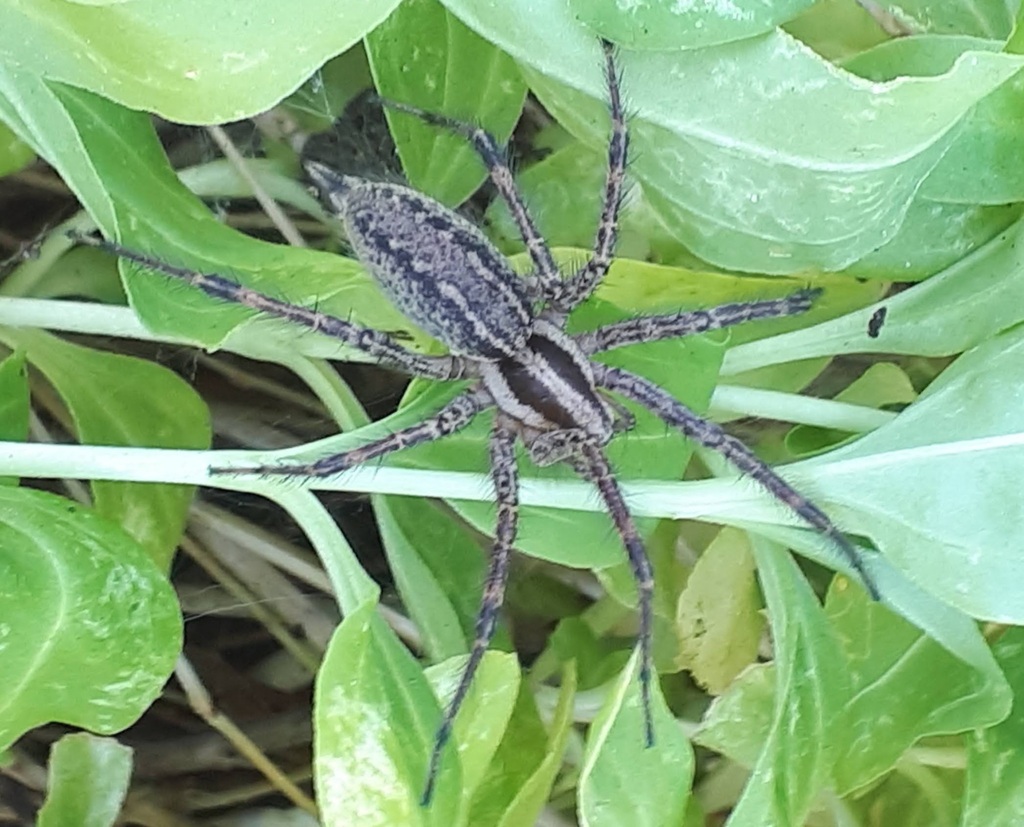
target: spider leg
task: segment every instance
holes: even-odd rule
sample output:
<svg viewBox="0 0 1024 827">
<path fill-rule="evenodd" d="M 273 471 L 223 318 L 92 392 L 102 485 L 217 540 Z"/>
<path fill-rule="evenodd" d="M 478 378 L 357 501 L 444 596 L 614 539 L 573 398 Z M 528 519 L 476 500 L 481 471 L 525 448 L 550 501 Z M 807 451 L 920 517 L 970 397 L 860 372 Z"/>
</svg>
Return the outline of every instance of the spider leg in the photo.
<svg viewBox="0 0 1024 827">
<path fill-rule="evenodd" d="M 611 120 L 611 134 L 608 146 L 607 159 L 608 164 L 603 204 L 596 234 L 594 250 L 591 259 L 573 275 L 565 286 L 560 297 L 553 303 L 556 310 L 567 314 L 590 296 L 605 276 L 610 265 L 617 237 L 618 217 L 623 199 L 625 171 L 628 153 L 628 131 L 621 97 L 619 74 L 614 61 L 613 47 L 608 41 L 602 40 L 608 89 Z"/>
<path fill-rule="evenodd" d="M 872 575 L 868 572 L 864 557 L 844 536 L 825 513 L 796 490 L 740 441 L 727 433 L 718 425 L 699 416 L 654 383 L 627 371 L 594 363 L 595 381 L 599 386 L 616 392 L 646 407 L 669 425 L 679 430 L 686 436 L 719 453 L 743 473 L 747 474 L 815 529 L 830 540 L 857 573 L 871 597 L 878 601 L 880 593 Z"/>
<path fill-rule="evenodd" d="M 175 279 L 182 281 L 212 297 L 230 302 L 319 331 L 375 358 L 387 365 L 413 375 L 441 380 L 456 379 L 470 374 L 471 370 L 464 360 L 456 356 L 424 356 L 408 350 L 400 345 L 388 334 L 361 326 L 324 313 L 267 296 L 219 275 L 198 272 L 169 264 L 116 243 L 86 235 L 73 234 L 74 241 L 97 248 Z"/>
<path fill-rule="evenodd" d="M 312 463 L 283 465 L 277 464 L 240 468 L 210 468 L 211 473 L 238 473 L 241 469 L 250 474 L 294 476 L 299 477 L 326 477 L 400 450 L 440 439 L 464 428 L 481 412 L 493 404 L 493 400 L 485 390 L 474 387 L 454 398 L 432 417 L 351 450 L 321 458 Z"/>
<path fill-rule="evenodd" d="M 630 345 L 680 337 L 728 327 L 754 320 L 784 317 L 807 312 L 820 293 L 821 289 L 803 289 L 783 298 L 720 305 L 709 309 L 635 318 L 607 325 L 575 336 L 575 341 L 585 353 L 589 355 Z"/>
<path fill-rule="evenodd" d="M 515 433 L 499 414 L 490 441 L 491 474 L 495 490 L 497 507 L 497 525 L 483 594 L 475 625 L 475 635 L 470 654 L 455 692 L 448 704 L 434 739 L 421 805 L 426 806 L 431 802 L 442 752 L 450 737 L 453 723 L 465 699 L 483 657 L 494 634 L 506 587 L 510 555 L 517 531 L 518 517 L 518 475 L 514 450 Z"/>
<path fill-rule="evenodd" d="M 522 238 L 535 269 L 532 276 L 538 279 L 544 296 L 550 296 L 560 293 L 564 285 L 561 274 L 552 256 L 550 249 L 537 227 L 515 184 L 514 177 L 508 162 L 505 148 L 499 145 L 494 136 L 481 127 L 404 103 L 381 99 L 383 105 L 393 110 L 414 116 L 428 124 L 446 129 L 465 138 L 477 153 L 486 168 L 488 176 L 508 208 Z"/>
<path fill-rule="evenodd" d="M 638 643 L 640 650 L 640 683 L 646 746 L 652 746 L 654 741 L 651 693 L 653 674 L 652 633 L 653 612 L 652 608 L 654 584 L 652 569 L 642 540 L 605 454 L 599 446 L 591 442 L 580 446 L 579 459 L 573 464 L 579 474 L 586 479 L 594 483 L 606 505 L 613 522 L 625 546 L 638 591 L 639 621 Z"/>
</svg>

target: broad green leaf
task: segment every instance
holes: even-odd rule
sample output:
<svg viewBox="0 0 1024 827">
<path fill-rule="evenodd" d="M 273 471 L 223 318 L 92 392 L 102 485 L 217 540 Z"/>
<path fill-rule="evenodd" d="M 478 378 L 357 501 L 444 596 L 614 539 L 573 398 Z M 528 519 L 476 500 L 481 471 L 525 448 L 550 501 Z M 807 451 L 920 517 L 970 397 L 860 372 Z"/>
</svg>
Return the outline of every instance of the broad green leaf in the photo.
<svg viewBox="0 0 1024 827">
<path fill-rule="evenodd" d="M 838 793 L 845 794 L 869 783 L 894 766 L 901 755 L 919 739 L 933 735 L 962 732 L 993 725 L 1005 717 L 1011 700 L 1010 689 L 994 661 L 985 672 L 961 661 L 897 615 L 869 599 L 862 590 L 832 584 L 824 611 L 843 648 L 853 690 L 847 709 L 848 732 L 836 741 L 834 779 Z M 885 737 L 879 737 L 879 727 L 884 728 Z"/>
<path fill-rule="evenodd" d="M 110 738 L 98 738 L 87 733 L 77 733 L 64 736 L 54 744 L 50 754 L 47 798 L 38 815 L 37 827 L 63 827 L 68 824 L 80 827 L 109 827 L 114 824 L 121 810 L 128 788 L 132 767 L 132 750 Z"/>
<path fill-rule="evenodd" d="M 926 200 L 967 205 L 1002 205 L 1021 200 L 1024 195 L 1024 179 L 1015 163 L 1022 149 L 1021 131 L 1024 124 L 1024 79 L 1018 75 L 1012 78 L 982 100 L 965 119 L 963 127 L 948 151 L 924 183 L 920 195 Z M 886 81 L 909 75 L 924 77 L 936 76 L 949 71 L 962 54 L 973 51 L 1000 52 L 1004 45 L 1002 40 L 982 40 L 978 38 L 925 35 L 891 40 L 846 62 L 844 68 L 875 81 Z"/>
<path fill-rule="evenodd" d="M 633 160 L 629 169 L 668 228 L 699 257 L 725 268 L 789 274 L 805 268 L 842 269 L 893 238 L 918 188 L 954 140 L 958 127 L 974 105 L 1024 67 L 1021 57 L 980 51 L 967 52 L 950 71 L 934 78 L 904 78 L 888 83 L 870 83 L 838 70 L 780 30 L 704 50 L 621 53 L 620 64 L 631 107 Z M 511 0 L 500 5 L 448 0 L 445 5 L 471 27 L 521 61 L 532 89 L 563 126 L 595 149 L 607 143 L 606 96 L 598 44 L 560 0 Z"/>
<path fill-rule="evenodd" d="M 648 748 L 644 743 L 644 725 L 637 671 L 639 660 L 635 654 L 614 685 L 601 711 L 590 728 L 580 773 L 578 807 L 580 822 L 584 827 L 601 827 L 624 824 L 657 827 L 681 822 L 687 806 L 694 768 L 692 748 L 665 704 L 656 676 L 652 700 L 655 730 L 655 744 Z"/>
<path fill-rule="evenodd" d="M 764 618 L 754 576 L 755 569 L 745 535 L 736 529 L 724 529 L 701 554 L 679 599 L 676 620 L 680 642 L 676 665 L 690 671 L 696 681 L 713 695 L 722 693 L 742 670 L 755 661 L 764 626 Z"/>
<path fill-rule="evenodd" d="M 513 59 L 463 25 L 436 0 L 406 0 L 366 38 L 366 46 L 377 89 L 384 98 L 411 104 L 430 112 L 442 114 L 489 129 L 501 143 L 507 140 L 519 116 L 527 90 Z M 403 168 L 411 185 L 450 205 L 462 203 L 485 178 L 485 169 L 464 137 L 425 123 L 414 117 L 386 110 Z M 416 42 L 414 50 L 405 46 Z"/>
<path fill-rule="evenodd" d="M 57 721 L 105 734 L 118 732 L 133 723 L 159 695 L 181 648 L 182 622 L 175 594 L 146 551 L 118 526 L 65 499 L 37 491 L 0 486 L 0 626 L 5 632 L 0 668 L 7 684 L 0 703 L 0 745 L 8 745 L 23 733 L 43 723 Z"/>
<path fill-rule="evenodd" d="M 627 4 L 614 0 L 570 0 L 569 5 L 576 17 L 603 37 L 625 47 L 652 50 L 706 47 L 743 39 L 764 33 L 785 22 L 811 6 L 815 0 L 775 0 L 769 3 L 688 3 L 642 2 Z"/>
<path fill-rule="evenodd" d="M 452 825 L 458 805 L 459 775 L 453 756 L 447 755 L 431 807 L 421 807 L 419 803 L 438 714 L 438 705 L 425 678 L 412 656 L 377 615 L 375 603 L 367 603 L 345 618 L 333 636 L 317 678 L 314 713 L 314 777 L 321 817 L 326 827 L 363 827 L 367 825 Z"/>
<path fill-rule="evenodd" d="M 206 448 L 210 443 L 209 415 L 204 403 L 186 382 L 166 368 L 137 358 L 97 351 L 64 341 L 44 332 L 23 328 L 0 331 L 0 340 L 24 350 L 30 363 L 42 373 L 68 406 L 79 440 L 85 444 L 186 448 Z M 193 492 L 189 486 L 118 483 L 99 480 L 91 482 L 97 512 L 123 527 L 148 549 L 159 566 L 166 567 L 181 536 Z"/>
<path fill-rule="evenodd" d="M 592 627 L 581 617 L 574 615 L 561 620 L 549 638 L 545 652 L 541 657 L 554 657 L 560 665 L 574 661 L 578 679 L 578 688 L 584 691 L 614 680 L 626 667 L 626 662 L 631 656 L 629 651 L 623 649 L 622 640 L 611 641 L 597 635 Z M 533 666 L 533 673 L 536 674 L 542 660 L 538 659 Z"/>
<path fill-rule="evenodd" d="M 778 547 L 755 537 L 752 545 L 771 620 L 772 635 L 775 645 L 775 710 L 765 745 L 753 768 L 750 780 L 727 822 L 730 827 L 744 827 L 750 825 L 801 824 L 819 792 L 828 784 L 835 740 L 844 733 L 843 708 L 851 689 L 836 639 L 814 595 L 790 556 Z"/>
<path fill-rule="evenodd" d="M 972 204 L 944 203 L 928 199 L 919 193 L 912 201 L 898 233 L 886 244 L 862 258 L 844 271 L 847 276 L 905 282 L 921 281 L 954 266 L 1019 220 L 1022 213 L 1022 205 L 1010 203 L 994 206 L 979 206 Z"/>
<path fill-rule="evenodd" d="M 374 506 L 390 568 L 407 609 L 423 636 L 423 644 L 431 659 L 438 661 L 466 652 L 473 637 L 473 627 L 484 581 L 485 553 L 461 524 L 429 502 L 406 497 L 375 497 Z"/>
<path fill-rule="evenodd" d="M 455 722 L 453 744 L 457 744 L 462 773 L 462 812 L 468 811 L 477 789 L 484 777 L 509 725 L 520 687 L 520 667 L 515 654 L 491 652 L 485 656 L 475 677 L 469 694 Z M 426 674 L 436 695 L 442 699 L 449 699 L 454 693 L 467 661 L 467 657 L 458 657 L 429 668 Z"/>
<path fill-rule="evenodd" d="M 1024 331 L 1017 327 L 968 352 L 942 374 L 918 399 L 893 422 L 828 455 L 791 466 L 790 478 L 800 487 L 806 470 L 813 474 L 815 495 L 841 509 L 844 525 L 873 539 L 886 558 L 926 590 L 971 616 L 1015 623 L 1024 621 L 1024 598 L 1014 584 L 1024 578 L 1024 560 L 1015 552 L 1024 524 L 1016 472 L 1024 458 L 1024 418 L 1017 391 L 1024 379 Z"/>
<path fill-rule="evenodd" d="M 1008 718 L 997 725 L 977 730 L 970 736 L 962 827 L 984 827 L 997 824 L 1014 824 L 1024 822 L 1024 755 L 1020 748 L 1024 734 L 1024 656 L 1024 629 L 1013 628 L 1007 630 L 994 645 L 994 653 L 1014 693 L 1013 707 Z"/>
<path fill-rule="evenodd" d="M 85 88 L 133 108 L 156 112 L 169 119 L 187 123 L 215 123 L 238 120 L 263 111 L 294 90 L 327 59 L 353 45 L 377 25 L 397 4 L 397 0 L 346 0 L 343 4 L 326 0 L 294 0 L 285 15 L 273 0 L 254 0 L 243 5 L 189 0 L 166 3 L 161 0 L 141 0 L 112 4 L 53 3 L 42 0 L 13 0 L 5 5 L 4 39 L 0 49 L 0 64 L 19 67 L 44 78 Z"/>
</svg>

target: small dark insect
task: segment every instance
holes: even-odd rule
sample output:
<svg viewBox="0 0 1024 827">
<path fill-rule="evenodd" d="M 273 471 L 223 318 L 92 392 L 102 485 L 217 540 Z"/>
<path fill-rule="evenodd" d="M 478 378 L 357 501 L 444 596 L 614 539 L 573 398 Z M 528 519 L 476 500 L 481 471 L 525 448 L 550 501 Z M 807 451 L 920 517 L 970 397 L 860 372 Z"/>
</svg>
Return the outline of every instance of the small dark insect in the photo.
<svg viewBox="0 0 1024 827">
<path fill-rule="evenodd" d="M 867 333 L 870 338 L 878 338 L 882 327 L 885 322 L 888 309 L 884 306 L 877 309 L 870 318 L 868 324 Z"/>
<path fill-rule="evenodd" d="M 184 271 L 106 242 L 89 242 L 192 285 L 211 295 L 281 317 L 334 337 L 407 374 L 441 380 L 468 378 L 474 382 L 431 418 L 360 447 L 304 465 L 275 465 L 248 469 L 254 474 L 311 477 L 332 475 L 400 449 L 436 440 L 466 427 L 481 411 L 496 409 L 490 441 L 490 466 L 497 504 L 497 525 L 470 657 L 436 733 L 421 802 L 430 803 L 442 752 L 451 734 L 451 728 L 493 634 L 504 596 L 510 556 L 517 533 L 519 484 L 514 448 L 518 439 L 539 467 L 563 461 L 596 487 L 623 542 L 639 593 L 640 682 L 647 744 L 652 745 L 652 571 L 642 541 L 603 448 L 614 436 L 633 427 L 632 418 L 609 393 L 642 405 L 685 436 L 716 451 L 829 540 L 858 573 L 872 596 L 879 594 L 860 554 L 824 513 L 718 425 L 699 416 L 646 378 L 590 360 L 592 355 L 624 346 L 685 336 L 755 320 L 806 313 L 820 291 L 804 289 L 785 298 L 729 304 L 708 309 L 635 318 L 572 336 L 565 332 L 566 317 L 592 294 L 609 269 L 615 245 L 627 157 L 627 129 L 611 45 L 603 44 L 611 120 L 603 204 L 591 260 L 564 278 L 517 190 L 503 149 L 482 129 L 396 102 L 387 105 L 464 136 L 478 152 L 497 191 L 508 205 L 533 263 L 533 273 L 521 278 L 478 228 L 437 202 L 409 188 L 339 175 L 320 163 L 308 162 L 306 170 L 330 208 L 340 217 L 354 251 L 390 298 L 409 318 L 449 347 L 450 356 L 424 356 L 405 349 L 387 334 L 253 292 L 221 276 Z"/>
</svg>

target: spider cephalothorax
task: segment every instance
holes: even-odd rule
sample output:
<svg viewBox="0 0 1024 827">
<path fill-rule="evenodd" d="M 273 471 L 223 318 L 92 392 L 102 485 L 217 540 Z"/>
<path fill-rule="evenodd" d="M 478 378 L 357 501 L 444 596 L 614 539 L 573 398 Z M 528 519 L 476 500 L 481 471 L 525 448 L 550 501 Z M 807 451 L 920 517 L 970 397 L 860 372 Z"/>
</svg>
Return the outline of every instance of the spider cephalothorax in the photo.
<svg viewBox="0 0 1024 827">
<path fill-rule="evenodd" d="M 785 298 L 724 305 L 706 310 L 640 317 L 572 336 L 563 331 L 568 314 L 592 294 L 608 270 L 614 249 L 627 153 L 627 133 L 611 46 L 603 45 L 612 125 L 603 205 L 591 260 L 567 277 L 560 272 L 517 191 L 502 150 L 485 130 L 397 103 L 387 105 L 466 136 L 478 152 L 498 193 L 506 202 L 525 242 L 534 270 L 519 277 L 478 228 L 439 203 L 409 188 L 339 175 L 318 162 L 306 164 L 309 175 L 342 223 L 354 251 L 395 304 L 412 320 L 449 347 L 448 356 L 424 356 L 405 349 L 386 334 L 247 290 L 223 277 L 176 269 L 114 245 L 96 242 L 125 257 L 186 281 L 210 294 L 286 318 L 335 337 L 408 374 L 436 379 L 472 379 L 472 384 L 429 419 L 355 449 L 304 465 L 274 465 L 250 469 L 253 473 L 308 477 L 329 475 L 409 446 L 436 440 L 461 429 L 487 408 L 496 409 L 490 444 L 491 475 L 498 509 L 495 537 L 471 655 L 437 732 L 422 801 L 430 801 L 442 750 L 493 632 L 502 601 L 518 519 L 518 477 L 514 447 L 520 439 L 536 465 L 566 462 L 598 489 L 625 547 L 639 592 L 640 677 L 647 743 L 652 743 L 651 684 L 652 573 L 642 542 L 603 449 L 616 432 L 632 427 L 632 416 L 608 395 L 615 394 L 643 406 L 691 439 L 718 452 L 831 541 L 862 578 L 871 594 L 878 594 L 858 552 L 818 507 L 801 495 L 741 443 L 714 423 L 698 416 L 654 383 L 630 372 L 591 361 L 593 354 L 632 344 L 679 337 L 749 321 L 798 314 L 809 309 L 818 291 L 804 289 Z"/>
</svg>

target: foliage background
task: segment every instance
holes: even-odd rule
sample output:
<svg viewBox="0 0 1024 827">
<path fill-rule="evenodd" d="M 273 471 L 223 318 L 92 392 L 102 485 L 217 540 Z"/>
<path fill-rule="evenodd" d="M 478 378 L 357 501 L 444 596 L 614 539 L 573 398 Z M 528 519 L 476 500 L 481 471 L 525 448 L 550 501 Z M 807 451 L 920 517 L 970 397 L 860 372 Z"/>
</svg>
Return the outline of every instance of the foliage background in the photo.
<svg viewBox="0 0 1024 827">
<path fill-rule="evenodd" d="M 913 36 L 891 38 L 854 2 L 678 4 L 506 0 L 269 3 L 7 1 L 0 45 L 0 169 L 15 173 L 37 154 L 50 163 L 86 209 L 52 231 L 0 284 L 0 435 L 0 601 L 3 745 L 51 720 L 110 736 L 130 725 L 158 696 L 182 644 L 177 600 L 165 577 L 196 484 L 256 492 L 283 505 L 317 550 L 344 618 L 319 665 L 314 717 L 316 797 L 324 824 L 530 824 L 545 818 L 585 824 L 911 824 L 1012 824 L 1024 809 L 1015 691 L 1021 687 L 1021 338 L 1024 274 L 1019 252 L 1023 97 L 1015 2 L 884 4 Z M 764 415 L 796 426 L 743 431 L 772 460 L 799 459 L 785 473 L 880 553 L 870 558 L 885 599 L 873 605 L 854 582 L 816 565 L 796 566 L 785 546 L 834 568 L 833 552 L 753 487 L 702 455 L 715 480 L 679 483 L 692 449 L 648 419 L 612 450 L 658 567 L 658 662 L 664 677 L 656 750 L 642 750 L 629 637 L 633 598 L 619 550 L 588 489 L 564 472 L 527 476 L 521 550 L 547 562 L 596 570 L 601 596 L 585 608 L 556 590 L 549 568 L 522 579 L 539 596 L 512 606 L 517 624 L 532 613 L 559 621 L 525 677 L 508 654 L 488 655 L 430 810 L 416 804 L 439 706 L 430 687 L 450 685 L 467 644 L 481 571 L 480 543 L 465 525 L 486 533 L 491 521 L 482 464 L 485 427 L 322 486 L 370 493 L 391 574 L 430 670 L 425 673 L 377 610 L 380 591 L 318 500 L 302 486 L 263 479 L 209 477 L 210 464 L 246 465 L 340 449 L 423 416 L 454 392 L 412 384 L 396 413 L 373 424 L 325 358 L 356 359 L 328 341 L 220 304 L 122 264 L 124 300 L 109 261 L 77 260 L 64 229 L 92 229 L 175 264 L 228 274 L 259 289 L 430 343 L 387 305 L 352 260 L 249 238 L 222 224 L 194 194 L 223 198 L 247 192 L 224 163 L 172 171 L 147 113 L 190 125 L 240 120 L 285 102 L 322 118 L 353 97 L 368 72 L 381 94 L 480 121 L 505 138 L 519 119 L 527 89 L 546 111 L 519 178 L 543 229 L 568 262 L 584 257 L 596 215 L 607 121 L 596 33 L 619 43 L 634 148 L 620 262 L 578 325 L 631 314 L 783 294 L 811 281 L 826 292 L 808 317 L 704 339 L 634 348 L 615 357 L 722 420 Z M 192 387 L 161 365 L 62 339 L 46 330 L 206 346 L 284 367 L 302 379 L 345 433 L 296 450 L 211 453 L 208 409 Z M 111 741 L 69 740 L 51 758 L 51 797 L 40 823 L 109 823 L 124 793 L 131 760 Z M 448 204 L 461 204 L 484 179 L 470 152 L 448 136 L 396 119 L 391 130 L 408 180 Z M 263 188 L 295 212 L 324 218 L 299 183 L 296 153 L 279 140 L 251 168 Z M 79 445 L 29 444 L 30 386 L 49 389 Z M 88 508 L 17 483 L 18 477 L 89 479 Z M 510 254 L 518 251 L 504 215 L 490 204 L 485 226 Z M 387 495 L 443 497 L 465 524 L 427 503 Z M 68 814 L 86 795 L 98 803 L 86 820 Z M 683 521 L 692 517 L 735 526 L 720 531 Z M 873 354 L 869 369 L 850 372 L 856 354 Z M 883 307 L 886 322 L 873 336 L 868 321 Z M 825 399 L 797 395 L 813 379 Z"/>
</svg>

